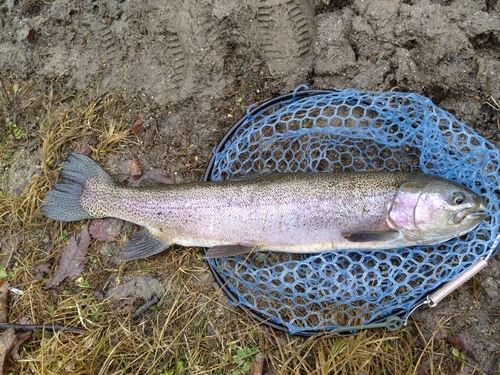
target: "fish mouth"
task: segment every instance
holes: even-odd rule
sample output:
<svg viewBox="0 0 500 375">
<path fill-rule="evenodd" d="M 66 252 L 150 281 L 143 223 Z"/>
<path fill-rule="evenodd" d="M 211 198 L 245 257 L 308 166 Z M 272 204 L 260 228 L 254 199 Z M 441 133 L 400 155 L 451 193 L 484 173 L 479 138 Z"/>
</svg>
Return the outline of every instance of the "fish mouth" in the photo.
<svg viewBox="0 0 500 375">
<path fill-rule="evenodd" d="M 466 218 L 470 220 L 478 221 L 483 220 L 486 216 L 486 212 L 484 208 L 480 208 L 468 214 L 467 214 Z"/>
<path fill-rule="evenodd" d="M 478 222 L 482 220 L 486 217 L 486 212 L 485 208 L 480 207 L 482 208 L 475 209 L 472 211 L 465 209 L 457 212 L 450 218 L 449 222 L 453 224 L 458 224 L 464 221 L 469 221 Z"/>
</svg>

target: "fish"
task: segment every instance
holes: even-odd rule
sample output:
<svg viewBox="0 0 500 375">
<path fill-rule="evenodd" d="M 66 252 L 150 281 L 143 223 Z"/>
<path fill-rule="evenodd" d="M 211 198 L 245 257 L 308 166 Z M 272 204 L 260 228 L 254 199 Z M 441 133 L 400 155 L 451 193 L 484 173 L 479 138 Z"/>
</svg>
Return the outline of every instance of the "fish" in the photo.
<svg viewBox="0 0 500 375">
<path fill-rule="evenodd" d="M 63 165 L 59 181 L 47 192 L 41 207 L 43 216 L 62 222 L 111 217 L 134 223 L 145 228 L 134 233 L 121 251 L 120 260 L 127 261 L 148 257 L 162 252 L 173 244 L 208 248 L 204 258 L 218 258 L 248 253 L 252 251 L 269 251 L 310 254 L 330 251 L 351 250 L 383 250 L 422 245 L 434 245 L 465 234 L 477 227 L 486 215 L 486 202 L 472 190 L 455 182 L 435 175 L 398 171 L 290 173 L 268 172 L 253 176 L 217 181 L 194 182 L 177 184 L 156 184 L 145 187 L 129 187 L 119 184 L 94 161 L 85 155 L 71 153 Z"/>
</svg>

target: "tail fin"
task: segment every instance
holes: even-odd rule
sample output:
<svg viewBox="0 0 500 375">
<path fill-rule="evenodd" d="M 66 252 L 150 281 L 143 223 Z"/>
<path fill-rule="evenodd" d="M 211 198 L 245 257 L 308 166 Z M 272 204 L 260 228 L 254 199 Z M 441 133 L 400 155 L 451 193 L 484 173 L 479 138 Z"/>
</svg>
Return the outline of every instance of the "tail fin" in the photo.
<svg viewBox="0 0 500 375">
<path fill-rule="evenodd" d="M 62 167 L 61 177 L 61 181 L 55 185 L 52 189 L 47 192 L 45 199 L 41 207 L 42 214 L 47 217 L 59 221 L 66 222 L 84 220 L 82 219 L 96 218 L 92 214 L 83 209 L 80 203 L 80 199 L 85 182 L 90 178 L 97 178 L 103 181 L 103 183 L 113 183 L 111 178 L 100 166 L 87 156 L 75 153 L 70 153 L 67 160 Z"/>
</svg>

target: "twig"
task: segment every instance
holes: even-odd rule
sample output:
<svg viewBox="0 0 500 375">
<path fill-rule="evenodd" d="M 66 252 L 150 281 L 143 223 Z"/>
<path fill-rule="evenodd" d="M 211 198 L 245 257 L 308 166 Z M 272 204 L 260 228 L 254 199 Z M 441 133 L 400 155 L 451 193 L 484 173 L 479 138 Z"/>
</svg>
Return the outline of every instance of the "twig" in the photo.
<svg viewBox="0 0 500 375">
<path fill-rule="evenodd" d="M 12 327 L 17 331 L 24 331 L 43 330 L 62 331 L 69 332 L 82 333 L 87 331 L 82 329 L 70 326 L 65 326 L 57 324 L 51 325 L 36 324 L 30 325 L 20 325 L 5 323 L 0 323 L 0 330 L 6 330 Z"/>
<path fill-rule="evenodd" d="M 138 308 L 134 314 L 132 314 L 131 319 L 134 319 L 149 309 L 159 301 L 159 299 L 155 296 L 153 296 L 153 298 Z"/>
</svg>

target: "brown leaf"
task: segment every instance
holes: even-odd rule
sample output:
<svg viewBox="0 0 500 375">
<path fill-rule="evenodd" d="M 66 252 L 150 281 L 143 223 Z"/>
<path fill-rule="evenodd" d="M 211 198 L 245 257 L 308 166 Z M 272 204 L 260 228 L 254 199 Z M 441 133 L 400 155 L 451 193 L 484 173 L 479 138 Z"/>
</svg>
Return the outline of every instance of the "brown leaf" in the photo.
<svg viewBox="0 0 500 375">
<path fill-rule="evenodd" d="M 23 232 L 17 231 L 11 231 L 10 228 L 0 242 L 0 247 L 2 251 L 2 265 L 4 268 L 8 268 L 12 255 L 17 249 L 19 245 L 23 239 Z"/>
<path fill-rule="evenodd" d="M 19 361 L 21 358 L 19 351 L 20 346 L 31 336 L 32 332 L 33 331 L 27 331 L 25 332 L 17 333 L 16 338 L 16 340 L 12 348 L 11 352 L 11 356 L 14 360 Z"/>
<path fill-rule="evenodd" d="M 133 279 L 123 283 L 115 286 L 111 288 L 108 292 L 106 296 L 107 299 L 112 301 L 115 300 L 120 300 L 123 306 L 133 303 L 134 291 L 136 281 L 137 280 Z"/>
<path fill-rule="evenodd" d="M 33 266 L 34 275 L 34 279 L 37 280 L 42 280 L 44 277 L 44 275 L 49 273 L 51 264 L 48 262 L 44 262 L 46 263 L 43 263 Z"/>
<path fill-rule="evenodd" d="M 140 113 L 140 114 L 134 117 L 134 122 L 131 129 L 134 134 L 139 135 L 137 134 L 141 134 L 145 131 L 144 130 L 143 126 L 146 120 L 144 114 Z"/>
<path fill-rule="evenodd" d="M 34 28 L 30 28 L 32 29 L 29 29 L 28 34 L 26 38 L 28 41 L 28 42 L 32 43 L 34 41 L 35 37 L 35 32 Z"/>
<path fill-rule="evenodd" d="M 444 328 L 442 327 L 435 333 L 434 338 L 434 342 L 437 343 L 447 338 L 448 338 L 448 331 Z"/>
<path fill-rule="evenodd" d="M 148 276 L 139 276 L 119 285 L 115 285 L 109 289 L 106 295 L 106 299 L 113 301 L 120 300 L 123 307 L 124 306 L 133 303 L 135 299 L 150 300 L 154 295 L 161 297 L 165 291 L 164 286 L 159 281 L 152 277 Z"/>
<path fill-rule="evenodd" d="M 68 278 L 73 279 L 80 275 L 87 260 L 85 257 L 90 243 L 90 237 L 86 226 L 81 232 L 76 235 L 73 235 L 63 249 L 58 268 L 55 274 L 49 280 L 46 285 L 49 289 L 58 285 L 65 279 Z"/>
<path fill-rule="evenodd" d="M 75 151 L 79 154 L 80 154 L 84 155 L 89 156 L 92 150 L 90 148 L 87 142 L 85 141 L 83 141 L 79 146 L 77 150 Z"/>
<path fill-rule="evenodd" d="M 94 219 L 90 225 L 89 232 L 92 237 L 101 241 L 110 242 L 115 241 L 117 236 L 120 234 L 123 223 L 121 220 L 111 219 Z"/>
<path fill-rule="evenodd" d="M 15 343 L 16 339 L 16 334 L 14 328 L 11 327 L 1 334 L 0 339 L 0 375 L 3 375 L 3 369 L 5 361 L 8 355 Z"/>
<path fill-rule="evenodd" d="M 51 264 L 48 262 L 44 262 L 46 263 L 43 263 L 33 266 L 33 270 L 38 271 L 36 272 L 48 273 L 50 272 L 50 268 Z"/>
<path fill-rule="evenodd" d="M 160 183 L 167 184 L 173 184 L 173 182 L 169 176 L 163 172 L 157 169 L 152 169 L 148 170 L 143 177 L 143 179 L 149 179 Z"/>
<path fill-rule="evenodd" d="M 136 177 L 129 177 L 124 183 L 126 186 L 137 187 L 141 186 L 141 181 L 144 180 L 140 177 L 138 176 Z"/>
<path fill-rule="evenodd" d="M 170 177 L 163 172 L 157 169 L 151 169 L 147 172 L 143 174 L 141 169 L 136 160 L 132 159 L 133 160 L 128 160 L 118 164 L 118 167 L 122 173 L 129 176 L 125 182 L 125 185 L 135 187 L 141 186 L 144 180 L 150 180 L 161 183 L 166 184 L 172 184 L 173 182 Z"/>
<path fill-rule="evenodd" d="M 92 150 L 90 146 L 94 146 L 98 143 L 98 139 L 95 135 L 91 135 L 90 137 L 82 141 L 82 142 L 76 151 L 77 153 L 89 156 Z"/>
<path fill-rule="evenodd" d="M 128 160 L 118 164 L 118 166 L 121 172 L 129 176 L 124 183 L 128 186 L 140 186 L 140 183 L 142 172 L 138 163 L 135 159 L 131 159 L 133 160 Z"/>
<path fill-rule="evenodd" d="M 417 366 L 416 373 L 418 375 L 429 375 L 430 364 L 430 360 L 426 360 L 422 362 Z"/>
<path fill-rule="evenodd" d="M 27 325 L 31 324 L 31 321 L 29 317 L 25 316 L 21 316 L 17 319 L 16 319 L 15 323 L 19 325 Z"/>
<path fill-rule="evenodd" d="M 457 335 L 449 338 L 450 343 L 457 348 L 466 352 L 470 357 L 476 361 L 480 361 L 480 359 L 477 355 L 473 347 L 473 343 L 472 343 L 469 335 L 467 330 L 465 329 L 464 329 Z"/>
<path fill-rule="evenodd" d="M 136 177 L 141 175 L 142 174 L 142 170 L 140 168 L 136 159 L 130 159 L 132 160 L 127 160 L 118 164 L 118 167 L 122 173 L 127 175 L 131 177 Z"/>
<path fill-rule="evenodd" d="M 147 172 L 143 175 L 137 178 L 129 179 L 128 181 L 128 185 L 137 187 L 138 186 L 146 187 L 155 184 L 159 183 L 164 184 L 171 184 L 175 183 L 170 179 L 170 177 L 159 170 L 155 169 L 151 169 L 151 170 Z"/>
<path fill-rule="evenodd" d="M 0 323 L 4 323 L 8 322 L 8 313 L 9 309 L 8 300 L 8 296 L 10 284 L 8 282 L 4 282 L 0 287 Z"/>
<path fill-rule="evenodd" d="M 251 367 L 248 373 L 246 374 L 251 375 L 262 375 L 264 363 L 266 358 L 265 354 L 263 352 L 259 352 L 256 356 L 254 360 L 252 362 Z"/>
</svg>

